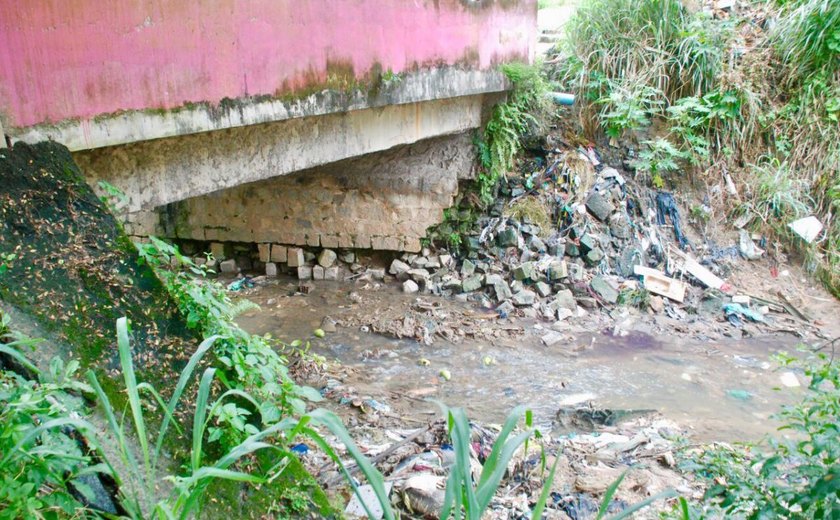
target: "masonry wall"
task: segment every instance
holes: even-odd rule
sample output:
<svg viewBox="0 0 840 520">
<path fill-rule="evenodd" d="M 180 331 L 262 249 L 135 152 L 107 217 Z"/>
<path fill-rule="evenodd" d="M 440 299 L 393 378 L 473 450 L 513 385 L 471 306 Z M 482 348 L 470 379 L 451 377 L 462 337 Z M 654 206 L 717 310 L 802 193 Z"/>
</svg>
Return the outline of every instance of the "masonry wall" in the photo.
<svg viewBox="0 0 840 520">
<path fill-rule="evenodd" d="M 168 205 L 157 212 L 159 220 L 158 231 L 170 237 L 203 241 L 275 243 L 279 244 L 386 250 L 417 251 L 428 227 L 441 221 L 444 209 L 450 206 L 458 190 L 458 181 L 473 176 L 475 154 L 469 133 L 436 138 L 263 181 L 248 184 Z"/>
</svg>

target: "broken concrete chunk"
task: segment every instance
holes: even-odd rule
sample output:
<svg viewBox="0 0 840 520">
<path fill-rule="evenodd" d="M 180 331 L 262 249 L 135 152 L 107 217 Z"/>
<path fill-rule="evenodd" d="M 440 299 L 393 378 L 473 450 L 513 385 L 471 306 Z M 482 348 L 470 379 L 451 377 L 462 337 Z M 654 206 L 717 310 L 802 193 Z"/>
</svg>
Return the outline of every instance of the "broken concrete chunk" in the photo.
<svg viewBox="0 0 840 520">
<path fill-rule="evenodd" d="M 615 209 L 614 207 L 607 197 L 594 190 L 587 199 L 585 203 L 586 209 L 602 222 L 606 222 Z"/>
<path fill-rule="evenodd" d="M 517 306 L 529 306 L 534 304 L 537 299 L 537 295 L 532 291 L 527 289 L 523 289 L 513 295 L 512 300 L 513 304 Z"/>
<path fill-rule="evenodd" d="M 541 340 L 543 344 L 550 347 L 558 343 L 564 339 L 565 335 L 562 333 L 554 331 L 550 331 L 542 336 Z"/>
<path fill-rule="evenodd" d="M 533 251 L 540 253 L 544 253 L 547 249 L 545 243 L 537 236 L 532 236 L 528 242 L 528 247 Z"/>
<path fill-rule="evenodd" d="M 427 270 L 423 269 L 410 269 L 407 273 L 412 280 L 419 282 L 424 282 L 430 278 L 430 274 Z"/>
<path fill-rule="evenodd" d="M 604 300 L 613 304 L 617 302 L 619 293 L 604 277 L 598 276 L 594 276 L 590 283 L 590 287 Z"/>
<path fill-rule="evenodd" d="M 556 310 L 563 309 L 567 309 L 571 311 L 575 310 L 577 306 L 576 300 L 571 290 L 563 289 L 557 293 L 554 299 L 549 305 L 552 308 Z"/>
<path fill-rule="evenodd" d="M 534 273 L 535 267 L 533 262 L 525 262 L 519 266 L 514 269 L 513 274 L 515 279 L 520 281 L 525 280 L 532 279 Z"/>
<path fill-rule="evenodd" d="M 512 304 L 510 300 L 508 300 L 501 303 L 496 309 L 500 316 L 505 317 L 509 316 L 515 309 L 514 305 Z"/>
<path fill-rule="evenodd" d="M 516 229 L 512 227 L 507 227 L 498 234 L 496 238 L 496 242 L 498 246 L 503 248 L 512 247 L 517 247 L 519 243 L 519 235 Z"/>
<path fill-rule="evenodd" d="M 468 276 L 472 275 L 475 271 L 476 266 L 473 262 L 468 259 L 465 259 L 462 264 L 461 271 L 461 276 Z"/>
<path fill-rule="evenodd" d="M 287 251 L 287 261 L 289 267 L 298 267 L 303 266 L 305 261 L 304 257 L 304 253 L 302 249 L 298 248 L 289 248 Z"/>
<path fill-rule="evenodd" d="M 220 262 L 220 270 L 222 273 L 229 274 L 236 273 L 238 272 L 238 268 L 234 259 L 230 259 Z"/>
<path fill-rule="evenodd" d="M 513 294 L 510 287 L 506 281 L 503 280 L 493 285 L 495 293 L 496 299 L 499 301 L 505 301 L 511 298 Z"/>
<path fill-rule="evenodd" d="M 547 274 L 549 281 L 555 281 L 560 280 L 568 276 L 568 267 L 565 261 L 561 260 L 552 262 L 549 266 Z"/>
<path fill-rule="evenodd" d="M 660 295 L 679 302 L 683 302 L 686 290 L 686 285 L 681 281 L 669 277 L 660 271 L 642 266 L 636 265 L 634 269 L 635 274 L 643 277 L 644 286 L 647 291 Z"/>
<path fill-rule="evenodd" d="M 603 251 L 599 248 L 594 248 L 586 253 L 585 258 L 586 263 L 591 266 L 598 265 L 603 259 L 605 255 Z"/>
<path fill-rule="evenodd" d="M 399 275 L 410 270 L 410 266 L 406 263 L 398 259 L 394 259 L 391 265 L 389 270 L 390 274 L 395 275 Z"/>
<path fill-rule="evenodd" d="M 482 279 L 481 275 L 472 275 L 464 278 L 462 282 L 462 291 L 466 293 L 478 290 L 482 287 Z"/>
<path fill-rule="evenodd" d="M 579 245 L 580 251 L 584 254 L 598 247 L 599 245 L 597 238 L 591 234 L 586 234 L 579 239 Z"/>
<path fill-rule="evenodd" d="M 402 285 L 403 292 L 408 293 L 415 293 L 419 291 L 419 287 L 417 283 L 412 280 L 406 280 Z"/>
<path fill-rule="evenodd" d="M 331 267 L 335 262 L 337 258 L 337 254 L 333 251 L 329 249 L 325 249 L 320 252 L 317 258 L 317 262 L 321 267 L 326 268 Z"/>
<path fill-rule="evenodd" d="M 551 287 L 547 283 L 543 282 L 539 282 L 535 284 L 536 291 L 541 297 L 545 297 L 551 294 Z"/>
</svg>

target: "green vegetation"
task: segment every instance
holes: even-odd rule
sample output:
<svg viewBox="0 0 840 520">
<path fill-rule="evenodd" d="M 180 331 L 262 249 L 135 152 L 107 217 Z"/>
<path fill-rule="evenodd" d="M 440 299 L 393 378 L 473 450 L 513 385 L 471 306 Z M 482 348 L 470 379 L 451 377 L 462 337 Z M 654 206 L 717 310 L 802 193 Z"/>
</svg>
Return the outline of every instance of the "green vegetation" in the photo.
<svg viewBox="0 0 840 520">
<path fill-rule="evenodd" d="M 768 18 L 768 30 L 759 29 L 751 19 L 740 19 L 737 14 L 722 20 L 692 9 L 680 0 L 585 0 L 566 28 L 565 60 L 551 78 L 578 94 L 580 123 L 589 137 L 629 138 L 641 140 L 640 151 L 632 164 L 640 175 L 658 188 L 680 181 L 682 172 L 718 180 L 722 171 L 728 172 L 742 188 L 742 205 L 730 211 L 753 216 L 751 226 L 801 251 L 831 291 L 840 296 L 840 228 L 835 219 L 840 204 L 840 3 L 830 0 L 780 0 L 752 6 Z M 826 226 L 825 236 L 811 246 L 786 230 L 793 219 L 815 213 Z"/>
<path fill-rule="evenodd" d="M 719 445 L 705 451 L 697 458 L 686 462 L 686 468 L 709 482 L 703 503 L 692 506 L 691 518 L 737 517 L 742 518 L 786 518 L 809 519 L 836 518 L 840 515 L 840 462 L 840 443 L 836 440 L 840 429 L 836 418 L 840 415 L 840 370 L 832 357 L 821 353 L 805 364 L 805 375 L 809 378 L 808 393 L 802 402 L 794 406 L 785 407 L 778 416 L 783 424 L 782 431 L 790 432 L 790 438 L 770 439 L 764 444 L 731 446 Z M 791 357 L 781 355 L 780 360 L 784 366 L 798 365 L 797 361 Z"/>
<path fill-rule="evenodd" d="M 430 229 L 427 234 L 430 240 L 443 243 L 454 252 L 458 252 L 464 243 L 462 236 L 468 234 L 474 225 L 478 210 L 485 209 L 494 201 L 499 185 L 513 168 L 516 156 L 521 151 L 523 137 L 536 132 L 543 124 L 540 118 L 549 111 L 549 102 L 547 98 L 548 85 L 541 73 L 540 66 L 517 63 L 501 65 L 501 70 L 512 84 L 507 100 L 496 105 L 482 135 L 474 137 L 480 166 L 476 179 L 445 213 L 443 223 Z"/>
</svg>

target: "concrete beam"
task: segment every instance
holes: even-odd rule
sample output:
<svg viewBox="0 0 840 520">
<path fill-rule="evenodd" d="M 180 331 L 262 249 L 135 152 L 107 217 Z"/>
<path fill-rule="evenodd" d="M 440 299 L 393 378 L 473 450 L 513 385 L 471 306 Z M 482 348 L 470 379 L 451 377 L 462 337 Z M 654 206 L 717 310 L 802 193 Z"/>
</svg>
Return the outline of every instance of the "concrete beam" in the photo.
<svg viewBox="0 0 840 520">
<path fill-rule="evenodd" d="M 379 88 L 367 91 L 357 90 L 346 92 L 326 90 L 298 99 L 281 99 L 264 97 L 229 100 L 218 105 L 200 103 L 169 111 L 153 110 L 129 111 L 87 119 L 67 120 L 57 124 L 41 124 L 24 128 L 7 128 L 12 141 L 24 141 L 32 144 L 45 140 L 55 140 L 75 151 L 240 127 L 297 118 L 310 117 L 401 104 L 415 104 L 437 99 L 443 99 L 504 91 L 509 86 L 505 76 L 497 70 L 483 71 L 444 67 L 404 73 L 382 81 Z"/>
<path fill-rule="evenodd" d="M 458 133 L 481 126 L 485 95 L 472 95 L 408 104 L 397 104 L 314 117 L 303 117 L 268 123 L 76 152 L 74 158 L 92 184 L 99 180 L 105 180 L 123 191 L 129 198 L 127 212 L 146 210 L 189 198 L 334 162 L 438 136 Z"/>
</svg>

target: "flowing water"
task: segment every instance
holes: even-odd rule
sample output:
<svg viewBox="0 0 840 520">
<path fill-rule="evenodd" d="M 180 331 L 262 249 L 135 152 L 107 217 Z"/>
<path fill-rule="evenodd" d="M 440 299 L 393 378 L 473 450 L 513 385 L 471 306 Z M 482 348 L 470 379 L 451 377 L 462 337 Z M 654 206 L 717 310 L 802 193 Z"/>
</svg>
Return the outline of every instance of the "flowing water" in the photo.
<svg viewBox="0 0 840 520">
<path fill-rule="evenodd" d="M 547 348 L 540 341 L 537 321 L 517 320 L 526 332 L 519 337 L 490 342 L 465 340 L 455 345 L 438 338 L 430 346 L 411 339 L 396 339 L 368 332 L 359 327 L 341 327 L 320 340 L 311 335 L 326 315 L 340 320 L 366 314 L 383 305 L 396 308 L 418 298 L 398 291 L 396 287 L 360 288 L 346 283 L 316 282 L 310 294 L 295 294 L 296 282 L 284 280 L 248 291 L 246 296 L 263 307 L 239 317 L 240 324 L 251 333 L 269 334 L 287 341 L 310 338 L 313 352 L 339 361 L 350 371 L 344 383 L 352 385 L 360 396 L 388 405 L 396 416 L 419 421 L 437 412 L 437 407 L 424 399 L 435 399 L 452 406 L 464 406 L 471 418 L 484 422 L 500 422 L 515 405 L 524 404 L 533 410 L 536 423 L 549 427 L 560 405 L 591 400 L 597 407 L 623 410 L 654 409 L 688 429 L 695 440 L 756 440 L 779 426 L 770 416 L 782 405 L 801 398 L 802 388 L 786 388 L 780 383 L 782 374 L 770 357 L 779 350 L 793 350 L 797 343 L 794 338 L 776 337 L 765 340 L 700 342 L 674 336 L 654 337 L 639 332 L 619 337 L 600 331 L 577 331 L 570 340 Z M 478 310 L 471 304 L 426 295 L 446 308 L 472 312 Z M 451 373 L 451 380 L 445 381 L 438 375 L 443 368 Z M 497 320 L 487 320 L 486 327 L 498 326 Z M 488 355 L 496 364 L 486 365 Z M 420 366 L 420 359 L 428 360 L 428 365 Z"/>
</svg>

